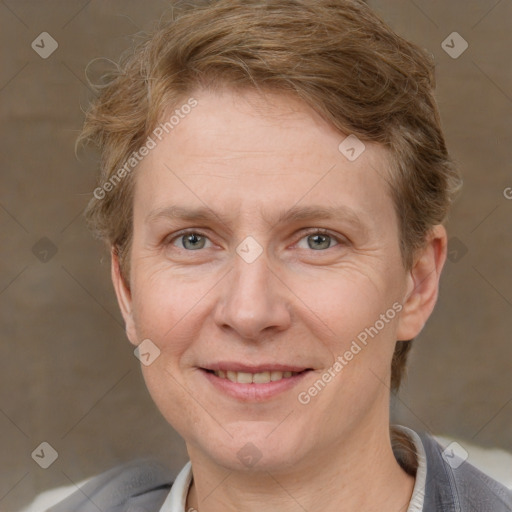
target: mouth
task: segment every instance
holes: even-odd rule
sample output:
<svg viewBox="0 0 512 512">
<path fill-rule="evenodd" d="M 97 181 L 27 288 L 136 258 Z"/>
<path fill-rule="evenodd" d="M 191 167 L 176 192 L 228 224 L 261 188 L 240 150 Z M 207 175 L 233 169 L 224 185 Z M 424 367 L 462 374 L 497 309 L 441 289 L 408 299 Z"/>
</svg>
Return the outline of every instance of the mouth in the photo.
<svg viewBox="0 0 512 512">
<path fill-rule="evenodd" d="M 301 371 L 288 371 L 268 370 L 255 373 L 227 370 L 228 371 L 220 370 L 204 370 L 222 379 L 226 379 L 234 383 L 247 384 L 264 384 L 290 378 L 310 370 L 306 369 Z"/>
<path fill-rule="evenodd" d="M 268 400 L 293 388 L 307 376 L 314 369 L 308 368 L 292 367 L 281 365 L 251 367 L 237 364 L 229 364 L 206 368 L 199 368 L 215 390 L 243 402 L 259 402 Z"/>
</svg>

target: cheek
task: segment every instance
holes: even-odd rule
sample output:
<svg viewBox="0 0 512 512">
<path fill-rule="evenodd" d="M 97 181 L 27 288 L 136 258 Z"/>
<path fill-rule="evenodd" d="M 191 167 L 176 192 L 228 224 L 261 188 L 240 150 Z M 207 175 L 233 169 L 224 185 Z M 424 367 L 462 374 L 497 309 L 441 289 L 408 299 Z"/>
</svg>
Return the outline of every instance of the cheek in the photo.
<svg viewBox="0 0 512 512">
<path fill-rule="evenodd" d="M 197 295 L 189 290 L 185 291 L 178 282 L 173 282 L 172 288 L 160 273 L 159 278 L 147 279 L 134 288 L 133 300 L 136 328 L 140 340 L 149 338 L 160 349 L 160 354 L 150 366 L 141 366 L 142 372 L 148 391 L 164 418 L 183 436 L 188 432 L 191 424 L 200 420 L 200 416 L 189 393 L 187 383 L 188 374 L 186 360 L 193 342 L 198 336 L 197 326 L 202 324 L 196 320 L 199 308 L 194 308 L 198 300 Z"/>
<path fill-rule="evenodd" d="M 322 286 L 309 287 L 310 292 L 306 302 L 314 313 L 312 322 L 308 327 L 318 340 L 322 342 L 331 354 L 331 365 L 338 364 L 329 368 L 336 376 L 330 392 L 334 393 L 335 388 L 368 390 L 376 388 L 371 383 L 378 385 L 380 379 L 386 381 L 390 370 L 391 359 L 396 339 L 397 320 L 401 306 L 397 299 L 400 297 L 399 289 L 394 283 L 398 282 L 398 273 L 394 279 L 391 274 L 384 280 L 372 279 L 369 272 L 364 274 L 354 273 L 340 277 L 340 274 L 317 284 Z M 342 395 L 334 397 L 326 392 L 325 400 L 343 401 Z M 297 287 L 297 294 L 305 294 L 306 288 Z"/>
<path fill-rule="evenodd" d="M 206 432 L 211 428 L 205 417 L 203 409 L 197 405 L 197 398 L 192 394 L 176 369 L 169 367 L 167 359 L 160 357 L 150 366 L 141 368 L 147 389 L 153 401 L 164 418 L 184 439 L 189 440 L 191 431 L 200 427 Z"/>
<path fill-rule="evenodd" d="M 337 340 L 343 346 L 347 340 L 354 338 L 367 327 L 373 325 L 385 311 L 392 307 L 395 297 L 399 297 L 398 290 L 393 290 L 389 283 L 382 279 L 382 276 L 369 270 L 365 272 L 349 268 L 329 273 L 319 279 L 310 280 L 297 276 L 293 284 L 293 291 L 305 312 L 309 310 L 311 321 L 310 328 L 314 326 L 320 339 L 332 339 L 335 345 Z"/>
<path fill-rule="evenodd" d="M 150 268 L 149 263 L 141 267 L 134 278 L 134 286 L 132 291 L 134 314 L 138 326 L 141 330 L 147 330 L 157 333 L 160 338 L 182 326 L 179 324 L 186 323 L 188 318 L 198 307 L 211 286 L 208 279 L 189 278 L 176 274 L 166 266 L 159 263 Z"/>
<path fill-rule="evenodd" d="M 195 295 L 181 290 L 179 286 L 167 287 L 162 279 L 157 284 L 147 280 L 146 283 L 134 287 L 132 292 L 133 302 L 133 312 L 135 327 L 139 340 L 150 339 L 159 349 L 162 355 L 166 356 L 166 366 L 170 367 L 174 366 L 174 362 L 187 348 L 190 342 L 190 322 L 194 315 L 194 305 L 197 301 Z"/>
</svg>

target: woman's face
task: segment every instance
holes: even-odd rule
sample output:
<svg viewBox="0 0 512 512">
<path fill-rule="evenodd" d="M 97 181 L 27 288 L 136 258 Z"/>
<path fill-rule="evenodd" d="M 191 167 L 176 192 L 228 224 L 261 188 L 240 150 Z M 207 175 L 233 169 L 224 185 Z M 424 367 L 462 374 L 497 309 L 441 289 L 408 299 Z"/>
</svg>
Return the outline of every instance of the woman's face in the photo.
<svg viewBox="0 0 512 512">
<path fill-rule="evenodd" d="M 326 456 L 342 444 L 366 435 L 388 420 L 390 362 L 396 340 L 412 337 L 404 323 L 403 303 L 413 281 L 401 262 L 398 225 L 387 183 L 386 154 L 381 147 L 348 138 L 333 129 L 303 103 L 284 95 L 269 95 L 266 102 L 252 93 L 212 93 L 200 90 L 193 95 L 198 104 L 173 127 L 142 160 L 136 171 L 130 292 L 123 288 L 114 269 L 114 278 L 131 342 L 136 345 L 145 340 L 143 373 L 151 395 L 165 418 L 185 439 L 189 452 L 232 469 L 256 466 L 277 472 L 314 457 Z"/>
</svg>

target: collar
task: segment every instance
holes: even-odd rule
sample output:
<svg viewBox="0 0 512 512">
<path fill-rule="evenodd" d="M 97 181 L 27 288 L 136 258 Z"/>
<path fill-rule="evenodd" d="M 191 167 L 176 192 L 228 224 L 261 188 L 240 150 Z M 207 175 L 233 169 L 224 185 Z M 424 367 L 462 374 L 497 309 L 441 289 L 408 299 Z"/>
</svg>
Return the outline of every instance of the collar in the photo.
<svg viewBox="0 0 512 512">
<path fill-rule="evenodd" d="M 426 464 L 426 454 L 421 440 L 417 433 L 409 428 L 394 424 L 391 428 L 391 434 L 393 451 L 398 461 L 407 472 L 416 476 L 412 497 L 407 512 L 421 512 L 423 509 L 427 469 Z M 191 463 L 189 460 L 181 470 L 173 484 L 171 489 L 159 512 L 185 512 L 186 501 L 190 485 L 192 481 L 192 468 Z"/>
</svg>

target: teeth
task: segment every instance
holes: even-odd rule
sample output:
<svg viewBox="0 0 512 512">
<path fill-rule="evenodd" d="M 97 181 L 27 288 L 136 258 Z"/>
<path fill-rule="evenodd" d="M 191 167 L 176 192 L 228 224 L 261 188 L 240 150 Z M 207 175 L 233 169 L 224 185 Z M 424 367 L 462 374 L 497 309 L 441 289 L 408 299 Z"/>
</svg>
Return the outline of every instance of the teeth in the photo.
<svg viewBox="0 0 512 512">
<path fill-rule="evenodd" d="M 277 371 L 271 371 L 270 374 L 270 379 L 271 381 L 275 381 L 279 380 L 283 378 L 283 372 Z"/>
<path fill-rule="evenodd" d="M 252 383 L 253 379 L 253 375 L 251 373 L 239 372 L 238 372 L 236 376 L 237 376 L 237 382 L 240 383 Z"/>
<path fill-rule="evenodd" d="M 252 382 L 257 383 L 267 383 L 271 381 L 270 371 L 264 371 L 266 372 L 257 373 L 252 376 Z"/>
<path fill-rule="evenodd" d="M 226 378 L 232 382 L 248 384 L 251 383 L 262 384 L 272 382 L 291 377 L 298 374 L 300 372 L 294 372 L 288 371 L 284 372 L 278 371 L 265 371 L 257 373 L 226 371 L 219 370 L 213 372 L 217 377 Z"/>
</svg>

